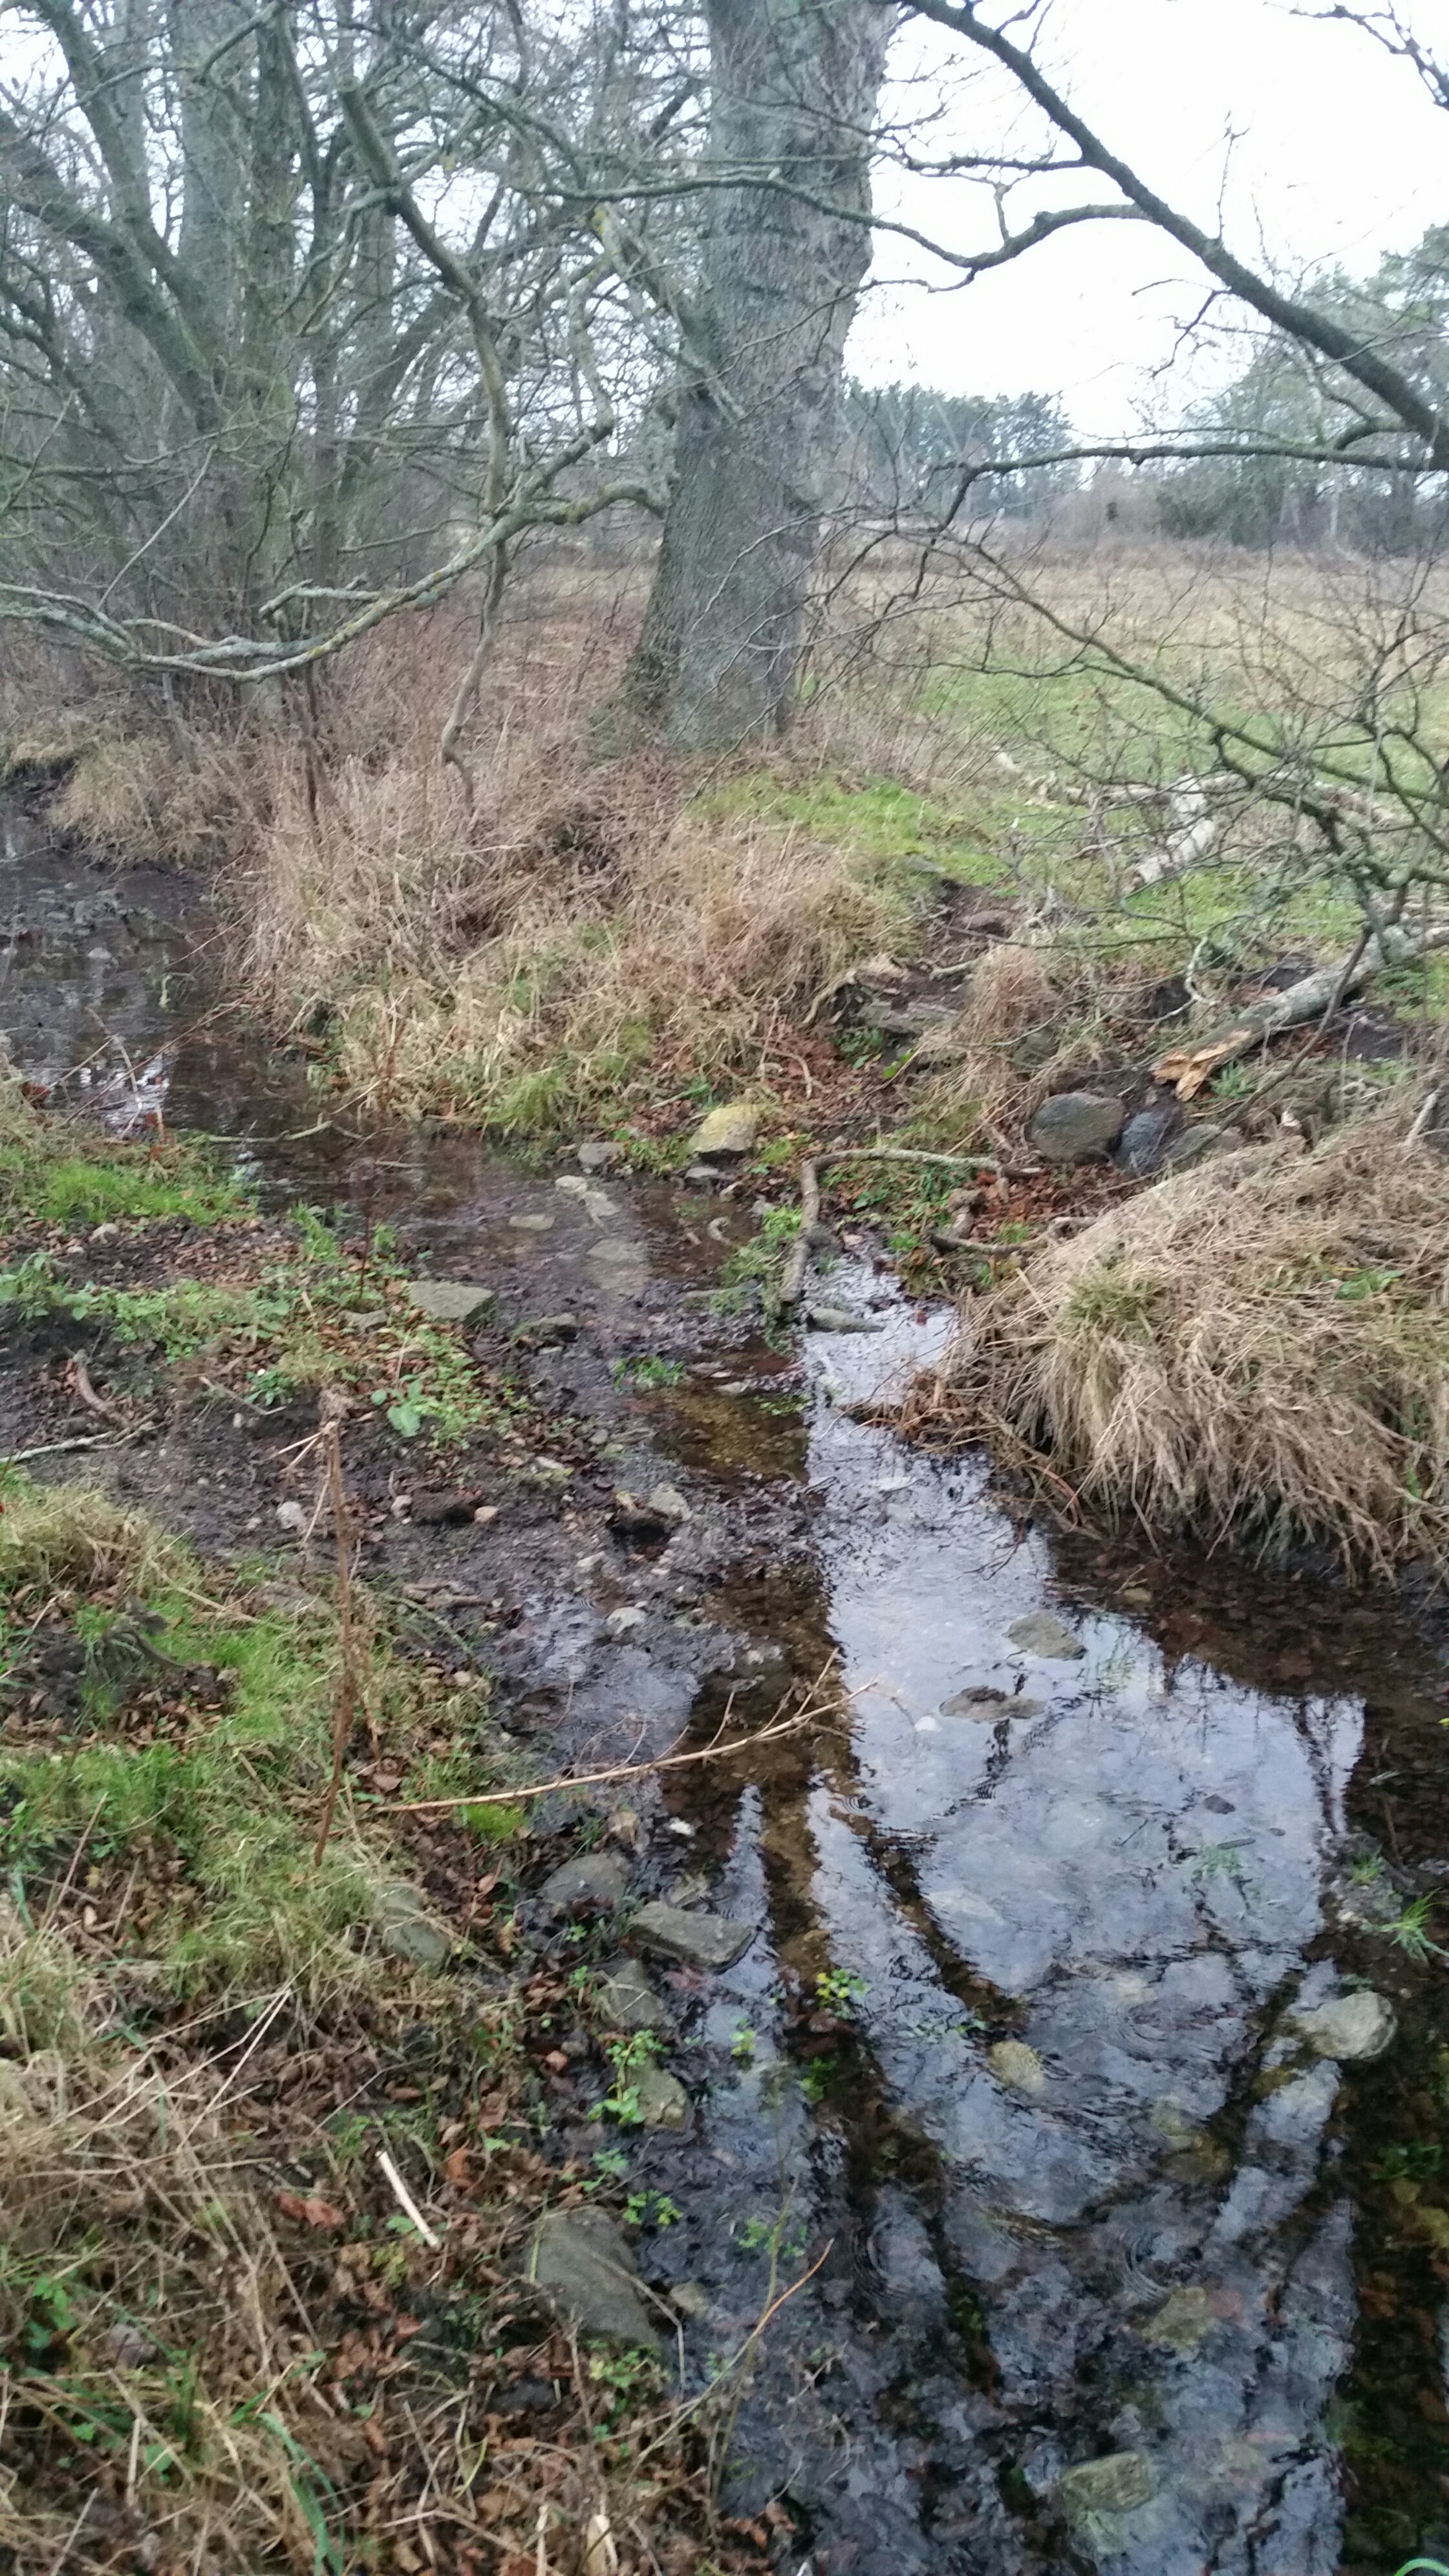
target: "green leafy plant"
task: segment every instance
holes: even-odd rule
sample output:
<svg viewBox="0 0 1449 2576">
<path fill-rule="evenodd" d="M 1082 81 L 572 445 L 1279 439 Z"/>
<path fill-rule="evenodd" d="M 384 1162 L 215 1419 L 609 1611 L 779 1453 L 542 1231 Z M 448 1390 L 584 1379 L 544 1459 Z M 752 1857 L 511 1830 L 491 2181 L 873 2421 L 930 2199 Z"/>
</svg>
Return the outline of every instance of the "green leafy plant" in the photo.
<svg viewBox="0 0 1449 2576">
<path fill-rule="evenodd" d="M 676 1386 L 683 1380 L 684 1372 L 683 1364 L 658 1355 L 639 1355 L 614 1361 L 612 1372 L 615 1383 L 628 1392 L 638 1394 L 658 1391 Z"/>
</svg>

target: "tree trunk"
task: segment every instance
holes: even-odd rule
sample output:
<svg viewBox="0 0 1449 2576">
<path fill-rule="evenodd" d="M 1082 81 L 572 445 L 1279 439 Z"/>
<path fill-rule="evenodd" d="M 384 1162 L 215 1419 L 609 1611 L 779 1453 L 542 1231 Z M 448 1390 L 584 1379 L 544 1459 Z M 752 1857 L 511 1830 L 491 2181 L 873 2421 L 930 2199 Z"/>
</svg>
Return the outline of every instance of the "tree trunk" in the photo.
<svg viewBox="0 0 1449 2576">
<path fill-rule="evenodd" d="M 676 482 L 641 640 L 623 686 L 625 710 L 657 726 L 670 747 L 691 752 L 778 732 L 788 717 L 828 464 L 833 456 L 844 344 L 869 258 L 869 145 L 891 19 L 875 0 L 708 0 L 712 82 L 710 159 L 715 171 L 767 172 L 777 185 L 745 182 L 707 194 L 702 274 L 694 329 L 696 372 L 683 391 L 676 445 Z"/>
</svg>

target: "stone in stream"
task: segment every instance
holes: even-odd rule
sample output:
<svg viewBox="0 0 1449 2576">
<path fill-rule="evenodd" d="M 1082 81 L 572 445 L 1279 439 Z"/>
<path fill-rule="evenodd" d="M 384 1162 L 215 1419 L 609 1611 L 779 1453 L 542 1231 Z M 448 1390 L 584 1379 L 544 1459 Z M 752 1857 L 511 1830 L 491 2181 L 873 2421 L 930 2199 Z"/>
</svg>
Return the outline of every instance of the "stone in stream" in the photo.
<svg viewBox="0 0 1449 2576">
<path fill-rule="evenodd" d="M 516 1231 L 541 1234 L 551 1231 L 556 1221 L 552 1214 L 536 1213 L 515 1213 L 507 1219 L 509 1228 Z"/>
<path fill-rule="evenodd" d="M 1083 1658 L 1086 1650 L 1063 1621 L 1048 1611 L 1037 1611 L 1018 1619 L 1008 1627 L 1007 1636 L 1023 1652 L 1046 1660 L 1069 1661 Z"/>
<path fill-rule="evenodd" d="M 609 1613 L 604 1623 L 607 1633 L 615 1642 L 619 1642 L 645 1625 L 647 1614 L 639 1604 L 619 1606 Z"/>
<path fill-rule="evenodd" d="M 688 2122 L 690 2108 L 688 2095 L 680 2080 L 667 2071 L 651 2063 L 646 2063 L 625 2078 L 636 2097 L 640 2122 L 646 2127 L 676 2129 L 681 2128 Z"/>
<path fill-rule="evenodd" d="M 1144 2339 L 1163 2344 L 1183 2354 L 1194 2351 L 1209 2331 L 1214 2321 L 1207 2289 L 1200 2284 L 1186 2284 L 1174 2288 L 1152 2318 L 1141 2327 Z"/>
<path fill-rule="evenodd" d="M 808 1327 L 816 1331 L 836 1333 L 875 1333 L 886 1329 L 879 1320 L 859 1316 L 845 1309 L 831 1305 L 813 1304 L 806 1307 L 805 1321 Z"/>
<path fill-rule="evenodd" d="M 1008 2039 L 994 2045 L 987 2053 L 988 2065 L 1002 2084 L 1030 2099 L 1040 2098 L 1045 2090 L 1046 2076 L 1040 2056 L 1024 2042 Z"/>
<path fill-rule="evenodd" d="M 1026 1130 L 1028 1142 L 1045 1160 L 1068 1166 L 1105 1155 L 1121 1136 L 1126 1118 L 1125 1104 L 1119 1096 L 1085 1091 L 1068 1091 L 1050 1096 L 1034 1114 Z"/>
<path fill-rule="evenodd" d="M 940 1713 L 945 1716 L 992 1722 L 1005 1718 L 1031 1718 L 1042 1713 L 1046 1703 L 986 1686 L 973 1686 L 962 1690 L 940 1704 Z"/>
<path fill-rule="evenodd" d="M 706 1913 L 689 1913 L 661 1901 L 652 1901 L 639 1909 L 631 1929 L 644 1948 L 654 1954 L 711 1972 L 720 1972 L 735 1962 L 749 1946 L 757 1929 L 753 1924 Z"/>
<path fill-rule="evenodd" d="M 527 1341 L 539 1348 L 557 1347 L 571 1343 L 579 1336 L 580 1321 L 572 1314 L 561 1314 L 527 1319 L 517 1327 L 513 1337 L 515 1341 Z"/>
<path fill-rule="evenodd" d="M 439 1967 L 447 1958 L 453 1946 L 451 1933 L 427 1915 L 415 1890 L 405 1881 L 388 1881 L 376 1890 L 372 1911 L 380 1945 L 387 1954 L 421 1967 Z"/>
<path fill-rule="evenodd" d="M 554 1870 L 543 1884 L 539 1897 L 556 1914 L 572 1913 L 585 1905 L 614 1911 L 623 1903 L 632 1875 L 628 1864 L 618 1852 L 593 1852 L 573 1858 Z"/>
<path fill-rule="evenodd" d="M 628 2032 L 667 2028 L 671 2016 L 639 1961 L 623 1957 L 601 1978 L 597 1993 L 597 2012 L 605 2026 Z"/>
<path fill-rule="evenodd" d="M 707 1164 L 740 1157 L 751 1149 L 758 1133 L 762 1112 L 759 1104 L 742 1100 L 720 1106 L 708 1113 L 689 1140 L 689 1149 L 694 1161 Z"/>
<path fill-rule="evenodd" d="M 588 1176 L 608 1169 L 622 1156 L 623 1148 L 618 1142 L 603 1140 L 587 1140 L 576 1146 L 576 1158 L 582 1171 Z"/>
<path fill-rule="evenodd" d="M 410 1283 L 407 1292 L 409 1305 L 428 1320 L 436 1323 L 465 1325 L 491 1313 L 496 1302 L 492 1291 L 478 1284 L 442 1279 L 419 1279 Z"/>
<path fill-rule="evenodd" d="M 1386 1999 L 1368 1989 L 1358 1989 L 1289 2017 L 1289 2025 L 1319 2057 L 1348 2062 L 1374 2059 L 1383 2054 L 1394 2038 L 1397 2026 L 1395 2013 Z"/>
<path fill-rule="evenodd" d="M 678 1524 L 689 1521 L 692 1516 L 689 1504 L 677 1488 L 666 1483 L 662 1483 L 651 1488 L 645 1499 L 647 1510 L 665 1522 Z"/>
<path fill-rule="evenodd" d="M 1089 2526 L 1099 2516 L 1127 2513 L 1149 2502 L 1156 2490 L 1156 2478 L 1150 2461 L 1141 2452 L 1123 2451 L 1080 2464 L 1064 2472 L 1053 2490 L 1057 2504 L 1070 2523 Z"/>
<path fill-rule="evenodd" d="M 581 2331 L 628 2345 L 657 2350 L 661 2341 L 646 2306 L 634 2258 L 621 2233 L 603 2210 L 549 2211 L 534 2234 L 525 2262 L 524 2274 L 558 2314 Z"/>
</svg>

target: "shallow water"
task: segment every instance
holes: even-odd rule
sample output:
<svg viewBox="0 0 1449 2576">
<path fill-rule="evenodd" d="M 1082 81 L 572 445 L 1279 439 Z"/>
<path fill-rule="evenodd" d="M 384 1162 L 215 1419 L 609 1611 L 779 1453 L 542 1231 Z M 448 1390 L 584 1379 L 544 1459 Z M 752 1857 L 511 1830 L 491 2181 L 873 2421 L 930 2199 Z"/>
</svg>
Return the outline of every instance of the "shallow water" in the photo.
<svg viewBox="0 0 1449 2576">
<path fill-rule="evenodd" d="M 1021 1533 L 972 1463 L 924 1459 L 844 1410 L 939 1348 L 943 1319 L 915 1317 L 868 1260 L 840 1264 L 829 1295 L 882 1323 L 879 1334 L 807 1336 L 805 1408 L 725 1391 L 740 1358 L 725 1352 L 650 1404 L 660 1445 L 708 1489 L 807 1494 L 804 1548 L 732 1579 L 725 1612 L 807 1681 L 836 1656 L 848 1699 L 840 1725 L 772 1747 L 751 1776 L 676 1773 L 666 1796 L 721 1907 L 762 1925 L 743 1961 L 702 1993 L 693 2037 L 713 2071 L 694 2134 L 642 2144 L 635 2169 L 685 2212 L 654 2248 L 655 2275 L 701 2282 L 711 2304 L 684 2344 L 695 2383 L 778 2293 L 819 2264 L 772 2322 L 736 2427 L 729 2508 L 747 2514 L 786 2492 L 816 2575 L 1101 2564 L 1134 2571 L 1379 2569 L 1449 2538 L 1449 2058 L 1444 1967 L 1385 1928 L 1449 1866 L 1444 1665 L 1428 1618 L 1228 1564 Z M 538 1310 L 588 1296 L 625 1315 L 711 1273 L 724 1229 L 671 1189 L 606 1182 L 603 1212 L 452 1137 L 361 1138 L 218 991 L 219 964 L 193 889 L 158 874 L 114 876 L 58 853 L 12 813 L 0 906 L 9 934 L 0 1020 L 26 1073 L 121 1123 L 161 1095 L 167 1122 L 226 1136 L 274 1196 L 362 1192 L 444 1259 L 461 1242 Z M 1362 1982 L 1393 2002 L 1398 2036 L 1379 2060 L 1339 2066 L 1293 2041 L 1285 2019 Z M 1042 1655 L 1011 1640 L 1012 1623 L 1049 1608 L 1082 1651 Z M 837 2029 L 810 2028 L 824 1975 Z"/>
</svg>

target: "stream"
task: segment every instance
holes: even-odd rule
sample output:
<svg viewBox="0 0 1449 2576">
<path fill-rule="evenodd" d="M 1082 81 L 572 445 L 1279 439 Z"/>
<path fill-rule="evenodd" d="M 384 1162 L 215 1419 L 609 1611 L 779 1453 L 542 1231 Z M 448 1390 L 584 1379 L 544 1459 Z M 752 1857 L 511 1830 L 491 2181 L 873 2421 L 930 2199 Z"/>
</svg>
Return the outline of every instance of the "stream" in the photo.
<svg viewBox="0 0 1449 2576">
<path fill-rule="evenodd" d="M 664 1776 L 683 1867 L 708 1881 L 710 1906 L 761 1926 L 739 1964 L 699 1987 L 676 2062 L 698 2091 L 691 2128 L 638 2143 L 631 2178 L 679 2204 L 645 2269 L 701 2291 L 681 2348 L 692 2387 L 807 2270 L 768 2328 L 735 2421 L 725 2509 L 748 2519 L 786 2496 L 797 2535 L 778 2564 L 820 2576 L 1107 2566 L 1154 2576 L 1392 2569 L 1415 2548 L 1449 2548 L 1449 2052 L 1444 1965 L 1399 1919 L 1449 1871 L 1446 1653 L 1428 1613 L 1191 1552 L 1023 1532 L 974 1458 L 940 1463 L 847 1411 L 940 1350 L 948 1319 L 911 1308 L 863 1241 L 830 1271 L 829 1296 L 879 1329 L 807 1334 L 801 1360 L 711 1332 L 699 1294 L 754 1220 L 740 1207 L 717 1226 L 674 1185 L 607 1181 L 619 1224 L 603 1233 L 576 1199 L 454 1132 L 364 1144 L 222 990 L 221 948 L 197 887 L 161 870 L 114 872 L 60 848 L 16 805 L 0 849 L 0 1024 L 25 1075 L 122 1128 L 163 1101 L 167 1123 L 224 1138 L 273 1203 L 356 1197 L 362 1168 L 406 1239 L 491 1263 L 504 1310 L 588 1308 L 601 1350 L 664 1346 L 686 1312 L 696 1320 L 680 1378 L 633 1408 L 634 1439 L 686 1488 L 701 1530 L 729 1515 L 760 1543 L 734 1547 L 709 1612 L 740 1640 L 732 1674 L 689 1663 L 687 1619 L 613 1644 L 586 1564 L 551 1558 L 508 1646 L 507 1704 L 561 1706 L 592 1741 L 627 1706 L 662 1744 L 740 1690 L 747 1715 L 838 1659 L 846 1717 L 766 1747 L 747 1777 L 708 1766 Z M 1363 1990 L 1392 2006 L 1397 2035 L 1371 2059 L 1314 2053 L 1289 2018 Z M 588 1395 L 587 1364 L 548 1362 Z"/>
</svg>

